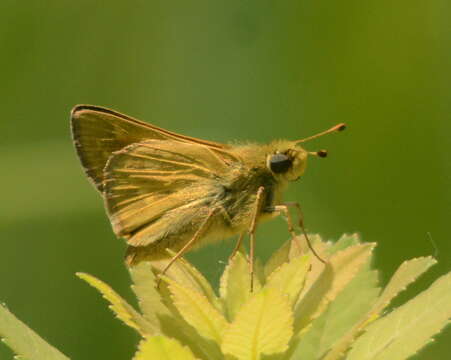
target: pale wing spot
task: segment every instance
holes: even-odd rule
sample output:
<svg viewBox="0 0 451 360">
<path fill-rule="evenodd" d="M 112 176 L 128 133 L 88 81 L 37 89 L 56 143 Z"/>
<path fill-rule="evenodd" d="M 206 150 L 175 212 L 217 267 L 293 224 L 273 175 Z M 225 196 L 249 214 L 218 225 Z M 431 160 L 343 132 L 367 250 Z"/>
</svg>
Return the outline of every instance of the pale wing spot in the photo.
<svg viewBox="0 0 451 360">
<path fill-rule="evenodd" d="M 153 195 L 146 193 L 148 194 L 143 194 L 138 196 L 130 197 L 126 199 L 115 204 L 113 204 L 113 208 L 118 208 L 133 202 L 141 200 L 148 197 L 152 196 Z"/>
<path fill-rule="evenodd" d="M 118 190 L 120 191 L 125 190 L 134 190 L 139 189 L 139 187 L 134 185 L 117 185 L 113 187 L 113 190 Z"/>
</svg>

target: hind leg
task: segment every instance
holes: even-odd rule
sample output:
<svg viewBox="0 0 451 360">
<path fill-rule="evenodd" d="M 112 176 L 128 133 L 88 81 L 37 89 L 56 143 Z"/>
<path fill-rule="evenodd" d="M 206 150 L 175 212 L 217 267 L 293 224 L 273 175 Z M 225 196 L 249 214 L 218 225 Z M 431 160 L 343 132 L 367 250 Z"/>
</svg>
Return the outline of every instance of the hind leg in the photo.
<svg viewBox="0 0 451 360">
<path fill-rule="evenodd" d="M 175 261 L 186 253 L 203 234 L 203 233 L 210 224 L 210 222 L 213 217 L 221 208 L 212 208 L 194 235 L 172 258 L 166 266 L 162 269 L 161 275 L 164 275 L 170 267 Z M 158 286 L 161 281 L 161 277 L 158 282 Z"/>
</svg>

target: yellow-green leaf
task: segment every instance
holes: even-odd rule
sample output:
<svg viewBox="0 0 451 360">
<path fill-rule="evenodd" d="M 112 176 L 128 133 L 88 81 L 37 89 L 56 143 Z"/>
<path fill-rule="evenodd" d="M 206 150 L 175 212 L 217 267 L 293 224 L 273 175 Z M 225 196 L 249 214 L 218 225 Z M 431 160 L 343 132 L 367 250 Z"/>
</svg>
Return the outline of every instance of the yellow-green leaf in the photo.
<svg viewBox="0 0 451 360">
<path fill-rule="evenodd" d="M 172 279 L 185 287 L 188 287 L 198 292 L 202 292 L 202 290 L 195 279 L 194 279 L 184 265 L 183 258 L 179 258 L 167 269 L 164 275 Z M 156 261 L 152 261 L 152 266 L 160 273 L 172 259 L 172 258 L 176 253 L 169 249 L 165 250 L 168 252 L 169 258 Z"/>
<path fill-rule="evenodd" d="M 185 320 L 172 303 L 172 301 L 168 305 L 172 312 L 172 316 L 165 315 L 160 317 L 161 328 L 164 335 L 173 338 L 183 344 L 188 346 L 195 355 L 197 357 L 201 359 L 221 359 L 221 352 L 218 344 L 213 341 L 203 337 Z"/>
<path fill-rule="evenodd" d="M 357 339 L 347 357 L 348 360 L 403 360 L 415 354 L 423 347 L 431 341 L 431 337 L 438 333 L 442 328 L 448 324 L 451 317 L 451 272 L 435 281 L 430 287 L 408 302 L 371 324 L 363 335 Z"/>
<path fill-rule="evenodd" d="M 137 296 L 139 305 L 144 317 L 154 328 L 156 334 L 160 333 L 160 323 L 159 316 L 164 315 L 170 315 L 170 312 L 162 301 L 161 296 L 156 287 L 156 280 L 152 270 L 152 266 L 150 262 L 142 262 L 134 266 L 129 269 L 130 274 L 133 281 L 132 289 Z"/>
<path fill-rule="evenodd" d="M 207 297 L 189 288 L 182 286 L 173 280 L 168 278 L 164 278 L 167 283 L 172 296 L 174 305 L 186 321 L 197 330 L 200 335 L 207 339 L 211 339 L 220 344 L 222 340 L 222 335 L 227 323 L 223 315 L 209 302 Z"/>
<path fill-rule="evenodd" d="M 152 328 L 156 331 L 153 334 L 163 333 L 168 336 L 172 337 L 185 344 L 189 344 L 192 351 L 200 358 L 212 359 L 217 358 L 220 351 L 217 345 L 204 339 L 182 318 L 174 307 L 168 291 L 165 287 L 166 293 L 162 303 L 155 299 L 153 292 L 155 289 L 153 286 L 152 275 L 147 273 L 146 263 L 142 263 L 131 269 L 132 276 L 138 285 L 133 287 L 134 291 L 138 294 L 143 311 L 155 317 L 153 319 L 159 321 L 151 324 L 147 321 L 150 325 L 155 327 L 158 323 L 158 329 Z M 117 302 L 118 311 L 125 317 L 124 321 L 129 321 L 129 325 L 134 328 L 139 327 L 141 314 L 139 314 L 117 295 L 113 291 L 112 300 Z M 152 304 L 156 304 L 155 313 L 152 315 Z M 159 293 L 163 292 L 163 284 L 160 285 Z"/>
<path fill-rule="evenodd" d="M 259 360 L 261 355 L 268 355 L 282 352 L 286 350 L 293 333 L 293 316 L 291 308 L 287 298 L 282 295 L 275 289 L 264 289 L 258 293 L 254 293 L 245 305 L 241 308 L 234 321 L 226 330 L 223 338 L 223 342 L 221 347 L 223 352 L 233 356 L 239 360 Z"/>
<path fill-rule="evenodd" d="M 306 254 L 311 255 L 311 259 L 312 263 L 315 259 L 320 262 L 312 252 L 305 237 L 306 236 L 302 234 L 295 237 L 297 238 L 292 239 L 289 254 L 289 260 Z M 328 249 L 332 246 L 332 243 L 323 241 L 319 234 L 307 234 L 311 245 L 314 249 L 316 253 L 320 255 L 323 259 L 327 259 L 327 253 Z"/>
<path fill-rule="evenodd" d="M 35 360 L 69 360 L 69 358 L 67 357 L 43 339 L 21 321 L 14 316 L 6 307 L 0 304 L 0 339 L 13 350 L 18 355 L 14 358 L 20 359 Z"/>
<path fill-rule="evenodd" d="M 333 300 L 354 277 L 360 270 L 363 264 L 368 262 L 375 244 L 356 244 L 336 253 L 330 257 L 322 273 L 311 286 L 306 293 L 301 294 L 300 300 L 297 304 L 295 310 L 295 333 L 297 334 L 324 311 L 329 303 Z"/>
<path fill-rule="evenodd" d="M 138 352 L 134 356 L 133 360 L 197 360 L 193 354 L 188 347 L 182 345 L 175 340 L 162 336 L 153 336 L 148 338 L 141 341 Z"/>
<path fill-rule="evenodd" d="M 295 304 L 302 289 L 305 282 L 307 272 L 310 268 L 309 255 L 304 255 L 293 259 L 289 262 L 283 264 L 269 276 L 265 287 L 278 289 L 281 294 L 288 296 L 291 305 Z"/>
<path fill-rule="evenodd" d="M 324 360 L 337 360 L 342 358 L 354 340 L 371 321 L 376 319 L 379 315 L 389 304 L 393 298 L 403 290 L 418 277 L 437 262 L 431 257 L 423 257 L 404 262 L 398 269 L 392 277 L 382 293 L 370 310 L 344 335 L 334 345 Z"/>
<path fill-rule="evenodd" d="M 126 324 L 139 332 L 143 337 L 157 333 L 159 331 L 121 297 L 107 284 L 91 275 L 79 272 L 76 275 L 98 290 L 106 300 L 110 302 L 109 308 L 116 314 L 116 316 Z"/>
<path fill-rule="evenodd" d="M 220 281 L 220 296 L 224 303 L 228 320 L 233 320 L 241 307 L 251 295 L 250 287 L 249 264 L 243 253 L 239 251 L 235 255 L 229 262 L 225 269 Z M 258 292 L 261 288 L 258 276 L 254 276 L 254 292 Z"/>
<path fill-rule="evenodd" d="M 367 262 L 364 269 L 357 274 L 354 278 L 321 315 L 312 322 L 312 326 L 308 328 L 307 332 L 301 337 L 299 342 L 292 345 L 296 347 L 293 354 L 289 359 L 296 360 L 294 359 L 312 360 L 323 359 L 324 355 L 338 339 L 350 329 L 363 315 L 367 313 L 376 300 L 380 292 L 378 285 L 378 277 L 377 272 L 371 269 Z"/>
<path fill-rule="evenodd" d="M 360 243 L 359 235 L 355 233 L 353 234 L 344 234 L 331 246 L 329 250 L 328 249 L 329 254 L 333 254 L 339 251 L 346 249 L 346 248 Z"/>
<path fill-rule="evenodd" d="M 160 324 L 162 332 L 167 336 L 175 339 L 181 343 L 188 345 L 194 354 L 201 359 L 216 359 L 221 357 L 220 352 L 219 345 L 212 341 L 201 336 L 186 320 L 173 303 L 173 297 L 166 282 L 162 281 L 157 289 L 161 297 L 161 301 L 169 312 L 169 314 L 158 312 L 156 314 Z M 178 279 L 185 284 L 190 289 L 195 292 L 202 291 L 195 283 L 179 260 L 172 265 L 175 267 L 170 269 L 172 277 Z M 155 266 L 154 261 L 151 266 Z M 163 262 L 164 267 L 167 262 Z"/>
<path fill-rule="evenodd" d="M 310 254 L 311 268 L 302 291 L 299 297 L 301 299 L 309 292 L 312 285 L 317 283 L 319 277 L 324 278 L 325 267 L 325 264 L 321 261 L 308 249 L 306 241 L 304 236 L 298 236 L 298 237 L 304 245 L 305 248 L 303 252 L 304 253 Z M 312 242 L 312 245 L 316 252 L 321 255 L 322 259 L 328 262 L 329 258 L 328 252 L 331 247 L 331 243 L 322 242 L 320 235 L 310 235 L 309 237 Z M 298 252 L 293 250 L 292 250 L 290 254 L 290 259 L 294 258 L 293 254 Z M 293 243 L 292 248 L 297 248 L 297 246 Z"/>
<path fill-rule="evenodd" d="M 386 307 L 387 307 L 392 300 L 411 283 L 438 261 L 436 260 L 429 256 L 430 257 L 422 257 L 413 259 L 403 262 L 392 277 L 372 310 L 373 313 L 379 313 Z"/>
<path fill-rule="evenodd" d="M 289 260 L 290 247 L 291 247 L 292 240 L 287 240 L 289 241 L 284 242 L 281 247 L 274 252 L 266 263 L 264 269 L 264 273 L 267 278 L 271 273 Z"/>
<path fill-rule="evenodd" d="M 165 275 L 174 280 L 181 285 L 200 293 L 208 298 L 211 303 L 217 308 L 217 310 L 222 312 L 222 304 L 216 295 L 210 284 L 198 270 L 182 257 L 175 262 L 170 267 Z M 165 267 L 167 263 L 170 259 L 160 261 L 160 267 Z M 174 251 L 167 249 L 168 253 L 173 257 L 177 254 Z"/>
</svg>

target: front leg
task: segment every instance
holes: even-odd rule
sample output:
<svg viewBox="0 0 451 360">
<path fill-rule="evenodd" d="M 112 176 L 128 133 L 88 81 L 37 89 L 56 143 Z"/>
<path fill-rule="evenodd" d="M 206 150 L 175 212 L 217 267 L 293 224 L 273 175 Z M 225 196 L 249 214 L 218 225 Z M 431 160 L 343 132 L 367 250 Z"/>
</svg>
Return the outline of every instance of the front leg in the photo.
<svg viewBox="0 0 451 360">
<path fill-rule="evenodd" d="M 304 224 L 304 219 L 302 211 L 299 203 L 295 202 L 286 202 L 286 203 L 274 206 L 265 210 L 276 212 L 280 214 L 284 214 L 286 217 L 288 226 L 288 230 L 296 244 L 299 246 L 299 244 L 296 240 L 297 238 L 295 232 L 294 233 L 293 220 L 291 214 L 288 207 L 294 207 L 298 211 L 299 217 L 299 226 L 306 240 L 308 246 L 311 251 L 321 262 L 326 263 L 319 255 L 315 250 L 312 245 L 305 229 Z"/>
</svg>

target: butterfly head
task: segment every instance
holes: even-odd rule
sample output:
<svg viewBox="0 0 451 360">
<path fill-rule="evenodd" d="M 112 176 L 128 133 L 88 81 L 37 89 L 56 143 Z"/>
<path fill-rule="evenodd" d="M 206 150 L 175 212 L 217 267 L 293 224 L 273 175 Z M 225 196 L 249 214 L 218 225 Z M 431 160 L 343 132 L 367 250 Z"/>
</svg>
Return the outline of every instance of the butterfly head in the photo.
<svg viewBox="0 0 451 360">
<path fill-rule="evenodd" d="M 266 163 L 267 167 L 273 174 L 277 178 L 289 181 L 293 181 L 302 176 L 305 170 L 307 162 L 308 152 L 298 146 L 291 146 L 287 147 L 277 146 L 277 148 L 271 153 L 267 155 Z"/>
<path fill-rule="evenodd" d="M 291 181 L 299 179 L 304 173 L 307 163 L 307 159 L 310 154 L 322 158 L 327 156 L 327 150 L 321 150 L 313 152 L 303 149 L 299 144 L 326 134 L 337 131 L 341 131 L 345 129 L 345 124 L 339 124 L 323 132 L 307 138 L 295 141 L 278 141 L 273 143 L 271 147 L 273 150 L 267 156 L 266 163 L 267 167 L 273 174 L 277 178 L 282 180 Z"/>
</svg>

